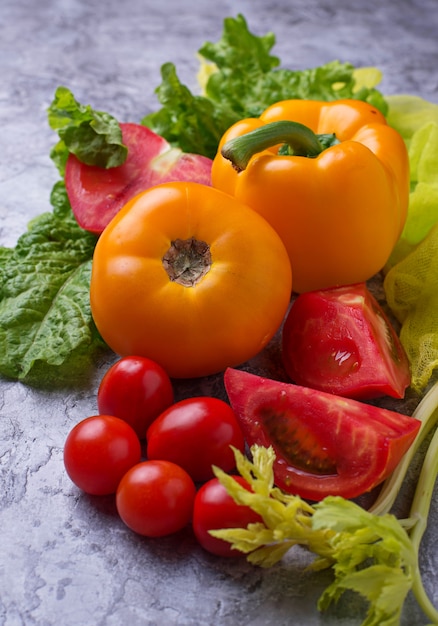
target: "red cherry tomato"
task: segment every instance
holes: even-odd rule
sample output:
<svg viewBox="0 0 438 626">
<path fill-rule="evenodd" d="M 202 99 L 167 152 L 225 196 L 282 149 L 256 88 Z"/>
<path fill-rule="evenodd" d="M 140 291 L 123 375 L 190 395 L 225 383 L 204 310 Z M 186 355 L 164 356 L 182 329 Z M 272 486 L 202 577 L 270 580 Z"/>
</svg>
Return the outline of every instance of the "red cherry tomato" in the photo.
<svg viewBox="0 0 438 626">
<path fill-rule="evenodd" d="M 145 357 L 133 356 L 128 356 L 121 359 L 111 366 L 102 379 L 98 392 L 98 408 L 100 413 L 114 415 L 128 422 L 134 429 L 140 439 L 144 439 L 149 425 L 158 415 L 174 402 L 174 394 L 171 381 L 165 370 L 157 363 Z"/>
<path fill-rule="evenodd" d="M 193 481 L 187 473 L 177 465 L 164 460 L 143 461 L 131 468 L 124 476 L 120 482 L 116 495 L 116 504 L 119 515 L 127 526 L 136 533 L 150 537 L 159 537 L 171 534 L 183 528 L 191 521 L 196 490 Z"/>
<path fill-rule="evenodd" d="M 213 554 L 226 557 L 236 557 L 243 556 L 242 552 L 231 548 L 231 544 L 224 540 L 212 536 L 208 531 L 212 530 L 230 528 L 246 528 L 249 524 L 263 521 L 260 516 L 247 506 L 237 504 L 227 492 L 217 478 L 213 478 L 202 486 L 196 494 L 193 515 L 193 528 L 196 538 L 202 547 Z M 249 489 L 249 484 L 239 475 L 233 477 L 243 486 Z"/>
<path fill-rule="evenodd" d="M 98 415 L 89 417 L 80 422 L 72 429 L 67 437 L 64 448 L 64 462 L 67 473 L 72 481 L 85 492 L 95 495 L 103 495 L 115 493 L 118 485 L 124 474 L 141 459 L 141 449 L 140 442 L 134 430 L 124 421 L 116 417 L 107 415 Z"/>
<path fill-rule="evenodd" d="M 152 459 L 163 459 L 174 462 L 184 468 L 190 475 L 194 481 L 204 481 L 213 477 L 212 465 L 216 465 L 228 473 L 235 467 L 235 460 L 231 445 L 244 452 L 244 440 L 242 432 L 233 410 L 227 403 L 219 399 L 211 397 L 194 397 L 179 402 L 168 408 L 152 423 L 147 432 L 147 458 Z"/>
</svg>

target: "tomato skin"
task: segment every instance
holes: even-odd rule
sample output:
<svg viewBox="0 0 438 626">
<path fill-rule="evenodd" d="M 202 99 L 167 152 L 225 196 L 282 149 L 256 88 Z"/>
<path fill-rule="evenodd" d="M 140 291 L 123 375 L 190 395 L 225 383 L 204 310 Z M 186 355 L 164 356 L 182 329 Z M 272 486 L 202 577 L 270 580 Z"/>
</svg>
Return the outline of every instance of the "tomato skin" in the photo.
<svg viewBox="0 0 438 626">
<path fill-rule="evenodd" d="M 118 484 L 125 473 L 134 465 L 140 461 L 141 455 L 141 449 L 140 442 L 134 430 L 125 421 L 110 415 L 95 415 L 87 418 L 76 424 L 67 436 L 64 447 L 64 463 L 67 473 L 72 481 L 84 492 L 94 495 L 108 495 L 116 492 Z"/>
<path fill-rule="evenodd" d="M 400 341 L 383 310 L 363 283 L 349 286 L 300 294 L 293 303 L 282 328 L 282 359 L 288 375 L 297 384 L 352 398 L 368 399 L 387 395 L 402 399 L 411 379 L 408 359 Z"/>
<path fill-rule="evenodd" d="M 144 439 L 148 427 L 156 417 L 174 402 L 174 393 L 172 383 L 165 370 L 157 363 L 145 357 L 135 356 L 128 356 L 120 359 L 109 368 L 102 379 L 98 391 L 98 406 L 99 412 L 116 416 L 124 420 L 132 426 L 140 439 Z"/>
<path fill-rule="evenodd" d="M 160 183 L 179 180 L 195 180 L 206 185 L 211 185 L 211 160 L 204 156 L 184 153 L 170 146 L 166 140 L 142 124 L 128 123 L 121 123 L 122 139 L 128 150 L 127 160 L 120 166 L 107 168 L 83 164 L 75 155 L 70 153 L 66 163 L 65 178 L 66 188 L 73 212 L 78 223 L 82 228 L 99 235 L 127 201 L 142 191 Z"/>
<path fill-rule="evenodd" d="M 213 477 L 212 464 L 228 472 L 235 468 L 235 458 L 231 446 L 233 446 L 243 453 L 244 449 L 244 438 L 239 424 L 232 408 L 225 402 L 219 399 L 211 397 L 193 397 L 178 402 L 166 410 L 152 423 L 147 432 L 147 458 L 152 459 L 163 459 L 174 462 L 184 468 L 195 482 L 205 481 Z"/>
<path fill-rule="evenodd" d="M 369 491 L 382 482 L 395 468 L 412 443 L 420 427 L 420 421 L 408 416 L 357 401 L 321 391 L 268 379 L 230 368 L 224 373 L 225 386 L 232 406 L 238 418 L 248 445 L 272 446 L 276 456 L 273 468 L 276 485 L 285 491 L 316 502 L 329 495 L 338 495 L 348 499 L 356 497 Z"/>
<path fill-rule="evenodd" d="M 135 354 L 153 359 L 165 369 L 171 378 L 190 378 L 210 375 L 224 370 L 227 366 L 242 363 L 259 353 L 276 333 L 282 322 L 290 301 L 292 285 L 292 273 L 288 255 L 280 238 L 271 226 L 256 213 L 227 194 L 202 184 L 176 182 L 158 185 L 138 195 L 117 214 L 99 238 L 94 252 L 90 290 L 90 299 L 93 318 L 105 342 L 120 356 Z M 187 246 L 193 242 L 198 262 L 203 243 L 211 258 L 210 264 L 206 253 L 202 266 L 205 272 L 197 273 L 191 282 L 192 272 L 184 272 L 176 276 L 168 272 L 172 257 L 181 243 Z"/>
<path fill-rule="evenodd" d="M 141 535 L 149 537 L 160 537 L 175 533 L 185 527 L 192 519 L 193 507 L 196 490 L 193 482 L 189 475 L 181 468 L 175 464 L 164 460 L 148 460 L 135 465 L 123 476 L 116 493 L 116 504 L 119 515 L 125 524 L 132 530 Z"/>
<path fill-rule="evenodd" d="M 209 534 L 210 530 L 230 528 L 245 528 L 251 523 L 262 522 L 261 517 L 249 507 L 237 504 L 227 492 L 217 478 L 213 478 L 202 486 L 198 491 L 195 498 L 193 516 L 193 529 L 197 540 L 204 549 L 213 554 L 224 557 L 240 557 L 244 556 L 242 552 L 231 548 L 231 544 Z M 241 476 L 237 475 L 232 477 L 243 486 L 249 489 L 248 483 Z"/>
</svg>

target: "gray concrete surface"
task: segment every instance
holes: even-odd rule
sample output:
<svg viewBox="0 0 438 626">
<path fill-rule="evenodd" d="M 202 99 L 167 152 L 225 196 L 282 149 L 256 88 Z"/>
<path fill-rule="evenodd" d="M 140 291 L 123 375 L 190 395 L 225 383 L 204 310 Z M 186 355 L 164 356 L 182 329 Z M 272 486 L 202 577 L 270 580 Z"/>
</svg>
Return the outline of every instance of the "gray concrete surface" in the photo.
<svg viewBox="0 0 438 626">
<path fill-rule="evenodd" d="M 206 41 L 220 38 L 223 18 L 242 12 L 257 35 L 274 30 L 278 40 L 274 51 L 289 68 L 311 67 L 336 59 L 360 66 L 377 65 L 383 72 L 382 90 L 386 93 L 412 93 L 438 103 L 438 5 L 436 0 L 371 0 L 364 2 L 345 0 L 227 0 L 183 2 L 176 0 L 106 0 L 1 0 L 0 11 L 0 245 L 13 245 L 31 218 L 49 209 L 49 192 L 58 175 L 48 155 L 55 138 L 46 121 L 46 110 L 58 85 L 68 85 L 81 101 L 111 112 L 121 121 L 137 121 L 158 106 L 153 90 L 160 83 L 159 68 L 164 61 L 175 61 L 181 79 L 194 88 L 197 68 L 196 50 Z M 201 551 L 188 530 L 163 540 L 145 540 L 131 533 L 117 517 L 112 498 L 92 498 L 79 493 L 64 473 L 62 454 L 65 437 L 75 423 L 96 411 L 96 387 L 111 358 L 99 360 L 88 382 L 64 391 L 45 391 L 0 379 L 0 626 L 199 626 L 288 626 L 357 626 L 361 607 L 353 598 L 323 616 L 316 611 L 316 599 L 330 580 L 329 573 L 313 574 L 302 570 L 308 556 L 298 552 L 273 569 L 261 570 L 243 562 L 219 560 Z M 422 549 L 421 563 L 429 592 L 438 604 L 437 491 Z M 177 390 L 179 398 L 194 393 L 221 393 L 220 381 L 214 377 L 200 385 L 180 385 Z M 427 622 L 412 597 L 408 598 L 402 620 L 403 626 L 424 626 Z"/>
</svg>

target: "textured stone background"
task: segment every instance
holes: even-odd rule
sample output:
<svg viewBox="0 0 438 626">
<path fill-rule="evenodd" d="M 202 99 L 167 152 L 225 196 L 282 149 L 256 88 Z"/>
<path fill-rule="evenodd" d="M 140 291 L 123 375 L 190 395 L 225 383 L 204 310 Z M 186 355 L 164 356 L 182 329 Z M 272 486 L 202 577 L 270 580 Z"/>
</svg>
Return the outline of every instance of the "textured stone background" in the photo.
<svg viewBox="0 0 438 626">
<path fill-rule="evenodd" d="M 160 81 L 159 68 L 164 61 L 175 61 L 181 79 L 194 88 L 197 68 L 195 52 L 206 41 L 220 38 L 223 17 L 244 13 L 251 29 L 259 35 L 271 30 L 277 34 L 276 54 L 291 68 L 311 67 L 336 59 L 360 66 L 377 65 L 383 72 L 382 90 L 386 93 L 413 93 L 438 103 L 438 3 L 434 0 L 353 1 L 349 0 L 229 0 L 199 0 L 189 3 L 178 0 L 105 0 L 0 0 L 0 245 L 13 245 L 31 217 L 49 209 L 49 192 L 58 175 L 48 156 L 55 139 L 46 122 L 46 110 L 58 84 L 69 86 L 80 101 L 114 114 L 120 121 L 136 121 L 158 106 L 153 91 Z M 243 562 L 225 561 L 206 555 L 195 543 L 189 531 L 160 541 L 140 539 L 123 526 L 117 517 L 112 500 L 84 497 L 70 482 L 63 471 L 62 452 L 65 437 L 74 424 L 96 411 L 96 388 L 109 361 L 101 359 L 87 384 L 64 391 L 45 392 L 0 380 L 0 626 L 183 625 L 233 626 L 334 625 L 354 626 L 361 621 L 354 616 L 360 607 L 353 599 L 321 617 L 315 609 L 316 600 L 331 578 L 327 573 L 316 575 L 302 571 L 307 557 L 301 552 L 268 571 L 256 569 Z M 437 502 L 436 496 L 420 560 L 429 592 L 438 605 Z M 427 623 L 412 598 L 408 598 L 402 622 L 403 626 L 421 626 Z M 220 393 L 220 381 L 213 377 L 195 391 Z M 410 491 L 409 483 L 401 495 L 401 510 Z M 181 386 L 177 392 L 181 397 L 195 390 Z"/>
</svg>

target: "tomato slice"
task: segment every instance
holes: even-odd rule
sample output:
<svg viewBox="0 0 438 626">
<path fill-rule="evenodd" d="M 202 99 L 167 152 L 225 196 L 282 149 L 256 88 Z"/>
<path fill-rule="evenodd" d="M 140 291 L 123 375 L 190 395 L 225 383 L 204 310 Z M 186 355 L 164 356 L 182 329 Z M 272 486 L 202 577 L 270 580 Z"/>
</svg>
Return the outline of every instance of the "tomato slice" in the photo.
<svg viewBox="0 0 438 626">
<path fill-rule="evenodd" d="M 338 495 L 348 498 L 353 498 L 369 491 L 382 482 L 395 468 L 412 443 L 420 427 L 420 422 L 414 418 L 347 398 L 300 386 L 272 380 L 232 368 L 225 370 L 224 382 L 231 405 L 239 421 L 248 445 L 272 446 L 276 455 L 274 473 L 276 485 L 285 491 L 313 501 L 318 501 L 329 495 Z"/>
<path fill-rule="evenodd" d="M 350 286 L 304 293 L 296 298 L 287 316 L 282 333 L 282 357 L 285 368 L 292 381 L 301 385 L 356 399 L 368 399 L 387 395 L 397 398 L 402 398 L 411 380 L 409 364 L 406 354 L 394 329 L 382 308 L 364 283 Z"/>
<path fill-rule="evenodd" d="M 65 174 L 65 184 L 72 210 L 78 223 L 84 229 L 99 235 L 109 222 L 128 201 L 142 191 L 160 183 L 182 180 L 190 180 L 211 186 L 211 160 L 204 156 L 184 153 L 170 146 L 166 140 L 141 124 L 120 123 L 123 142 L 128 148 L 127 160 L 120 166 L 106 169 L 81 163 L 75 155 L 70 154 L 67 160 Z"/>
</svg>

